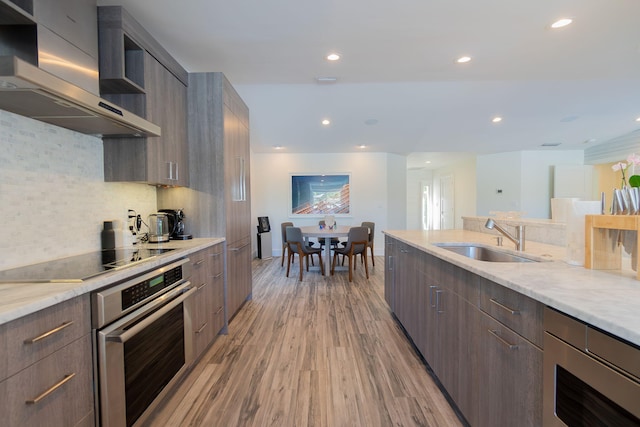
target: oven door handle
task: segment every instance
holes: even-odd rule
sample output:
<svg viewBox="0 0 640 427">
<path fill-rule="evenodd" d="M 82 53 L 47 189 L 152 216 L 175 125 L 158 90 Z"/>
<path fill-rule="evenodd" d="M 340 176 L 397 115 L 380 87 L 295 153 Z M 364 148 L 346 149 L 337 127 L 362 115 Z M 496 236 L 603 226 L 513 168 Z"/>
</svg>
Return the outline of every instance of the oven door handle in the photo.
<svg viewBox="0 0 640 427">
<path fill-rule="evenodd" d="M 183 286 L 165 295 L 166 298 L 172 298 L 177 295 L 180 295 L 155 312 L 138 323 L 129 329 L 117 329 L 106 335 L 106 341 L 121 343 L 124 343 L 154 322 L 184 301 L 197 291 L 197 287 L 191 287 L 191 282 L 186 282 Z"/>
</svg>

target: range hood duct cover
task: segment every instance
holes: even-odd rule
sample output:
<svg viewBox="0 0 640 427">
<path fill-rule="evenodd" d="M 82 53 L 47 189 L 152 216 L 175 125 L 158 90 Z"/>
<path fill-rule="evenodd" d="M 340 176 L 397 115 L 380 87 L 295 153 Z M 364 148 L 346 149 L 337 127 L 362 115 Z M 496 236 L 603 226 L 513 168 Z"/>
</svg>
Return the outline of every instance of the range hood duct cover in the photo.
<svg viewBox="0 0 640 427">
<path fill-rule="evenodd" d="M 89 92 L 14 56 L 1 56 L 0 61 L 0 109 L 86 134 L 98 136 L 123 137 L 153 137 L 162 135 L 160 127 Z"/>
</svg>

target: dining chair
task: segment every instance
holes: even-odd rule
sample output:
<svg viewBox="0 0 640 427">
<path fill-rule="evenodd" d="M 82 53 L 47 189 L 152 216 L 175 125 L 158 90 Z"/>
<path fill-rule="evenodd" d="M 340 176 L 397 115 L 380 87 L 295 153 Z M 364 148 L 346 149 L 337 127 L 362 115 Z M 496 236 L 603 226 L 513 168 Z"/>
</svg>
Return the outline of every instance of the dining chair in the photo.
<svg viewBox="0 0 640 427">
<path fill-rule="evenodd" d="M 368 241 L 368 245 L 366 245 L 370 248 L 371 256 L 372 266 L 375 267 L 374 251 L 374 243 L 375 227 L 375 223 L 373 222 L 363 222 L 362 221 L 361 226 L 366 227 L 369 229 Z"/>
<path fill-rule="evenodd" d="M 292 227 L 294 223 L 290 222 L 282 222 L 281 225 L 282 248 L 282 251 L 281 268 L 284 264 L 285 252 L 287 252 L 288 247 L 287 243 L 286 234 L 286 228 L 288 227 Z"/>
<path fill-rule="evenodd" d="M 357 263 L 353 261 L 355 256 L 362 253 L 367 280 L 369 278 L 366 247 L 368 247 L 368 240 L 369 228 L 360 226 L 362 227 L 353 227 L 349 230 L 347 243 L 345 247 L 338 247 L 334 248 L 333 261 L 331 265 L 331 275 L 335 274 L 334 273 L 338 255 L 342 255 L 348 257 L 349 278 L 349 282 L 353 282 L 352 273 Z"/>
<path fill-rule="evenodd" d="M 306 268 L 309 272 L 309 258 L 316 254 L 318 255 L 322 274 L 324 277 L 324 265 L 322 259 L 322 249 L 308 246 L 305 242 L 300 228 L 291 226 L 286 228 L 286 236 L 288 248 L 288 263 L 286 277 L 289 277 L 290 267 L 292 259 L 296 253 L 299 255 L 299 261 L 300 267 L 299 280 L 302 280 L 303 274 L 303 258 L 306 262 Z"/>
</svg>

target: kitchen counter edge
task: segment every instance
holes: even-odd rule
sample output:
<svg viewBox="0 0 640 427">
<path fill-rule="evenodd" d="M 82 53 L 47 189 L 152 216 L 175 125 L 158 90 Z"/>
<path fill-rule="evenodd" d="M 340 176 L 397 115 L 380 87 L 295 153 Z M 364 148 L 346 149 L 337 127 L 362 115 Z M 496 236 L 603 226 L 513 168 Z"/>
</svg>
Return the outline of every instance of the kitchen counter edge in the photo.
<svg viewBox="0 0 640 427">
<path fill-rule="evenodd" d="M 101 288 L 110 284 L 116 283 L 172 261 L 185 257 L 194 252 L 225 242 L 225 238 L 197 238 L 189 240 L 176 241 L 154 244 L 148 243 L 140 246 L 150 248 L 172 248 L 176 250 L 165 253 L 126 268 L 100 275 L 82 282 L 68 283 L 64 282 L 58 283 L 10 283 L 0 284 L 0 325 L 36 312 L 54 305 Z"/>
<path fill-rule="evenodd" d="M 430 231 L 384 230 L 384 234 L 520 293 L 581 320 L 636 345 L 640 345 L 640 281 L 635 279 L 635 271 L 603 271 L 587 269 L 565 263 L 565 247 L 527 241 L 525 254 L 548 262 L 512 263 L 484 262 L 468 258 L 438 247 L 433 243 L 478 243 L 489 246 L 496 246 L 496 238 L 484 233 L 462 230 L 450 230 Z M 501 249 L 518 255 L 505 240 L 505 246 Z"/>
</svg>

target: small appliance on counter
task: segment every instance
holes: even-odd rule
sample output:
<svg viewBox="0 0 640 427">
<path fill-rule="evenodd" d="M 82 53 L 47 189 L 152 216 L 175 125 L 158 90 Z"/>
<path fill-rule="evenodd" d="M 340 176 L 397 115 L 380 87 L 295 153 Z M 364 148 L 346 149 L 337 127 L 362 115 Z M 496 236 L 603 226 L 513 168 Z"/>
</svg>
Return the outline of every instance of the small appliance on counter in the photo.
<svg viewBox="0 0 640 427">
<path fill-rule="evenodd" d="M 148 220 L 149 231 L 148 240 L 151 243 L 169 242 L 170 231 L 168 219 L 168 215 L 165 213 L 157 213 L 149 215 Z"/>
<path fill-rule="evenodd" d="M 192 239 L 192 234 L 185 234 L 185 225 L 184 221 L 185 215 L 183 209 L 160 209 L 159 212 L 166 214 L 168 219 L 169 235 L 170 239 L 175 240 L 185 240 Z"/>
</svg>

